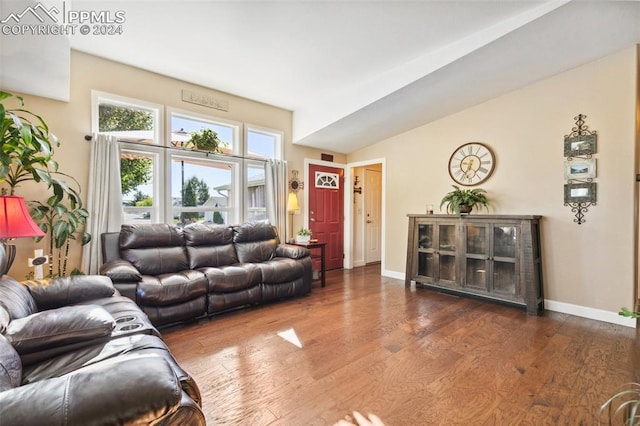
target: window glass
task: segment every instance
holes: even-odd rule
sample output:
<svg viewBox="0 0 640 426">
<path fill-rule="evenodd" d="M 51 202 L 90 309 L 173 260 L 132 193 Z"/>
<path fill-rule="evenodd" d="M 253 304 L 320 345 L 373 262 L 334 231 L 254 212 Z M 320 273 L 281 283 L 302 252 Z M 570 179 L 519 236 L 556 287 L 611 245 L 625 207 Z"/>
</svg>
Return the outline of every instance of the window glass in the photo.
<svg viewBox="0 0 640 426">
<path fill-rule="evenodd" d="M 153 154 L 127 150 L 122 150 L 120 164 L 121 169 L 122 201 L 124 213 L 124 223 L 151 223 L 157 221 L 157 200 L 154 199 L 155 189 L 155 173 L 157 162 L 157 156 Z"/>
<path fill-rule="evenodd" d="M 280 158 L 276 154 L 279 144 L 280 135 L 263 131 L 251 130 L 251 129 L 247 131 L 247 144 L 246 155 L 250 157 L 266 159 L 267 158 Z"/>
<path fill-rule="evenodd" d="M 171 135 L 170 142 L 171 146 L 183 148 L 229 154 L 234 152 L 234 126 L 217 123 L 198 118 L 190 117 L 175 113 L 171 113 Z"/>
<path fill-rule="evenodd" d="M 116 103 L 101 101 L 98 107 L 98 128 L 100 133 L 114 135 L 121 141 L 144 143 L 154 144 L 157 143 L 156 136 L 157 119 L 158 111 L 156 110 Z"/>
<path fill-rule="evenodd" d="M 234 210 L 234 165 L 231 163 L 215 161 L 200 158 L 175 156 L 171 157 L 171 190 L 173 223 L 183 226 L 193 223 L 207 223 L 228 224 Z"/>
<path fill-rule="evenodd" d="M 264 167 L 259 165 L 251 165 L 247 167 L 246 203 L 247 209 L 246 221 L 255 221 L 267 219 L 266 211 L 265 190 L 265 180 Z"/>
</svg>

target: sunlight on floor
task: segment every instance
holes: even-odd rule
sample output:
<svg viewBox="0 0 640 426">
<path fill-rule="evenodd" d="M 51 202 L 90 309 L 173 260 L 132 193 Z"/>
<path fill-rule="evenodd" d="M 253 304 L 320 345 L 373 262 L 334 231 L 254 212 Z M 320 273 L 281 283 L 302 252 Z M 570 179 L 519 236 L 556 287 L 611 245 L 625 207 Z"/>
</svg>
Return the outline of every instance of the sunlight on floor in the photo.
<svg viewBox="0 0 640 426">
<path fill-rule="evenodd" d="M 277 334 L 285 340 L 293 344 L 299 348 L 302 348 L 302 344 L 300 341 L 293 328 L 289 328 L 291 329 L 286 330 Z"/>
</svg>

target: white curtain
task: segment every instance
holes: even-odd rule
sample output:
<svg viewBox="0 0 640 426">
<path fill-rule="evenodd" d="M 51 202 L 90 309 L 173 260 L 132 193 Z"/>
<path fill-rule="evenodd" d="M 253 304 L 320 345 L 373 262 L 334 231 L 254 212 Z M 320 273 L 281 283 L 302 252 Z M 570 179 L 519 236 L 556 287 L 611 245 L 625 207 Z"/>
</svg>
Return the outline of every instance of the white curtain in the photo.
<svg viewBox="0 0 640 426">
<path fill-rule="evenodd" d="M 285 242 L 286 222 L 287 188 L 287 162 L 282 160 L 270 159 L 265 162 L 265 192 L 267 216 L 270 223 L 277 227 L 281 241 Z"/>
<path fill-rule="evenodd" d="M 87 203 L 89 215 L 87 220 L 86 229 L 92 236 L 91 241 L 83 248 L 83 272 L 87 274 L 97 274 L 102 263 L 101 241 L 101 234 L 107 232 L 119 232 L 123 219 L 121 182 L 120 173 L 120 150 L 116 137 L 102 134 L 94 134 L 92 140 Z"/>
</svg>

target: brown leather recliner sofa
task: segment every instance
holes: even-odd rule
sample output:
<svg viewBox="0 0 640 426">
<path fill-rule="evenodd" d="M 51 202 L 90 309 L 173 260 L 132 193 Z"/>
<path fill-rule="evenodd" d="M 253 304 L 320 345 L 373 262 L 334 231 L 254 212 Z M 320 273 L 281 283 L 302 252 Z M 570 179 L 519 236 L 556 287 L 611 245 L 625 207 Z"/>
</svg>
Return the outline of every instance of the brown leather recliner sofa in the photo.
<svg viewBox="0 0 640 426">
<path fill-rule="evenodd" d="M 279 243 L 277 231 L 272 225 L 262 222 L 254 222 L 233 226 L 206 224 L 196 224 L 180 229 L 167 224 L 147 224 L 123 225 L 119 233 L 102 234 L 103 262 L 99 272 L 109 277 L 121 294 L 135 301 L 148 316 L 154 325 L 160 326 L 219 313 L 247 305 L 258 304 L 286 297 L 303 295 L 311 292 L 312 266 L 309 250 L 303 247 Z"/>
<path fill-rule="evenodd" d="M 69 425 L 111 425 L 128 424 L 205 425 L 199 388 L 194 381 L 178 364 L 144 313 L 129 299 L 119 295 L 108 278 L 95 275 L 20 283 L 8 276 L 0 277 L 0 424 L 25 426 L 50 424 Z M 4 251 L 0 245 L 0 268 L 4 262 Z"/>
</svg>

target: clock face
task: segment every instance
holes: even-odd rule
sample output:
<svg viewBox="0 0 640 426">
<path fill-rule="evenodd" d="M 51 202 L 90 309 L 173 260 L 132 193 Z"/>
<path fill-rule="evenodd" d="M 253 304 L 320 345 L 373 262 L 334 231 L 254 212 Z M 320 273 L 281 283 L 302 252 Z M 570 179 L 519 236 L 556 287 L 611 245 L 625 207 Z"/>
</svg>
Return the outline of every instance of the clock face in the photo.
<svg viewBox="0 0 640 426">
<path fill-rule="evenodd" d="M 463 145 L 457 148 L 451 156 L 449 162 L 449 173 L 452 179 L 459 184 L 465 186 L 471 186 L 480 184 L 489 178 L 494 170 L 495 162 L 494 155 L 490 148 L 483 144 L 476 142 L 471 142 Z"/>
</svg>

